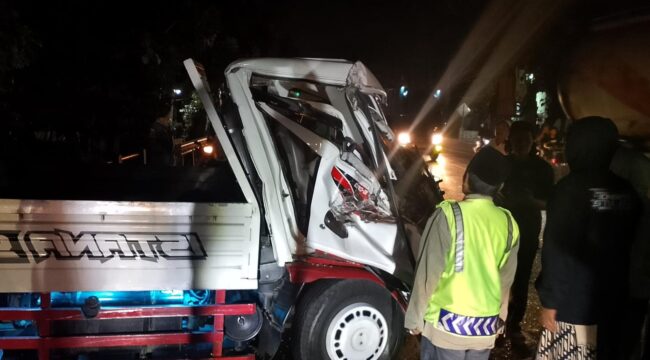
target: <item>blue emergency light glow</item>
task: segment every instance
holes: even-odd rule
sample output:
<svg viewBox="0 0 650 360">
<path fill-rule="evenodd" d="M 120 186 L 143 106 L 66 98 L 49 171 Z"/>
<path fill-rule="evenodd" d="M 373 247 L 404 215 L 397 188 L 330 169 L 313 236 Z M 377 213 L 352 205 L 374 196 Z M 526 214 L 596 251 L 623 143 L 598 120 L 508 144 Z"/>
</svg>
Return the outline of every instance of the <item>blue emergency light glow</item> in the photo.
<svg viewBox="0 0 650 360">
<path fill-rule="evenodd" d="M 145 305 L 180 305 L 190 301 L 192 296 L 185 296 L 184 291 L 180 290 L 158 290 L 154 291 L 121 291 L 117 292 L 107 291 L 83 292 L 51 292 L 51 304 L 55 307 L 75 307 L 83 305 L 87 298 L 93 296 L 97 297 L 102 305 L 108 306 Z"/>
<path fill-rule="evenodd" d="M 399 93 L 400 97 L 405 98 L 407 96 L 409 92 L 408 88 L 404 85 L 402 85 L 399 90 Z"/>
</svg>

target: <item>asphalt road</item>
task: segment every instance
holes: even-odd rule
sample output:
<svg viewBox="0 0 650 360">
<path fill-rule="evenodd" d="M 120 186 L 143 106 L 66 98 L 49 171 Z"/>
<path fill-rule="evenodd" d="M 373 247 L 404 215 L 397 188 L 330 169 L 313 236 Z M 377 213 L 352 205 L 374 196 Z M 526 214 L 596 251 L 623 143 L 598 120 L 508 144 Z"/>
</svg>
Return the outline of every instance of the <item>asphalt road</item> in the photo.
<svg viewBox="0 0 650 360">
<path fill-rule="evenodd" d="M 445 194 L 445 199 L 462 200 L 463 196 L 462 189 L 462 179 L 467 165 L 474 154 L 473 148 L 474 144 L 465 142 L 455 139 L 444 139 L 443 144 L 443 150 L 436 162 L 430 165 L 430 171 L 438 178 L 443 180 L 440 185 Z"/>
</svg>

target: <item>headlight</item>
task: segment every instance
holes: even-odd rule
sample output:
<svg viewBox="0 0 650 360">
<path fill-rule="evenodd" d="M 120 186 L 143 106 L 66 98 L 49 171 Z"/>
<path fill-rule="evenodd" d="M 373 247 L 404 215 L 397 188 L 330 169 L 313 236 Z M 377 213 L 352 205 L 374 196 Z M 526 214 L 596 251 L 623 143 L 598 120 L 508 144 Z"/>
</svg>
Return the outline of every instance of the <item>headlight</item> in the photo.
<svg viewBox="0 0 650 360">
<path fill-rule="evenodd" d="M 214 147 L 211 145 L 207 145 L 202 148 L 202 149 L 205 154 L 212 154 L 214 150 Z"/>
<path fill-rule="evenodd" d="M 403 132 L 398 134 L 398 138 L 397 138 L 399 145 L 403 146 L 407 145 L 411 143 L 411 138 L 409 133 L 407 132 Z"/>
<path fill-rule="evenodd" d="M 432 145 L 441 145 L 443 141 L 443 137 L 442 134 L 438 133 L 436 133 L 432 135 Z"/>
</svg>

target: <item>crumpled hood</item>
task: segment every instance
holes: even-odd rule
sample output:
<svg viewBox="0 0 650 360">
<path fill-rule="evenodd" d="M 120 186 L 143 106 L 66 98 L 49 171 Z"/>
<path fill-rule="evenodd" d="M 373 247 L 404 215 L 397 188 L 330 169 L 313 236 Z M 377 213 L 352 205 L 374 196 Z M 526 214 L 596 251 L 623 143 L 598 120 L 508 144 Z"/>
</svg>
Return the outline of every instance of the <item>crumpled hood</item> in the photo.
<svg viewBox="0 0 650 360">
<path fill-rule="evenodd" d="M 608 171 L 611 161 L 618 145 L 618 132 L 614 123 L 609 119 L 594 116 L 583 118 L 578 120 L 571 126 L 567 135 L 566 153 L 566 157 L 572 172 L 604 172 Z"/>
</svg>

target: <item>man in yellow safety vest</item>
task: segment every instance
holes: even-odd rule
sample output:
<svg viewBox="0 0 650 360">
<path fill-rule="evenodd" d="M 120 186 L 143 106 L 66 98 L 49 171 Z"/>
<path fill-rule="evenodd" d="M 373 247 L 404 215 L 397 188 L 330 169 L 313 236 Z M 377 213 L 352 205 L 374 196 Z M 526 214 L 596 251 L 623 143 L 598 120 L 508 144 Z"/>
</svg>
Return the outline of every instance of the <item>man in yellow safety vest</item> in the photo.
<svg viewBox="0 0 650 360">
<path fill-rule="evenodd" d="M 494 205 L 492 198 L 502 186 L 509 173 L 509 168 L 506 158 L 492 149 L 483 149 L 471 160 L 464 175 L 463 192 L 467 195 L 463 201 L 443 201 L 429 220 L 421 240 L 415 281 L 405 320 L 405 326 L 411 334 L 422 334 L 421 345 L 421 360 L 456 359 L 488 359 L 490 351 L 494 344 L 499 326 L 506 316 L 509 290 L 514 278 L 519 240 L 519 229 L 510 212 Z"/>
</svg>

